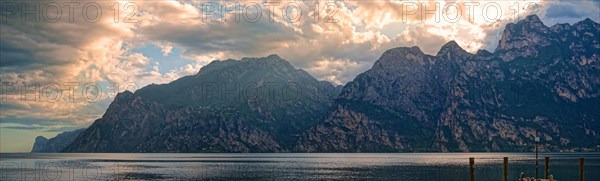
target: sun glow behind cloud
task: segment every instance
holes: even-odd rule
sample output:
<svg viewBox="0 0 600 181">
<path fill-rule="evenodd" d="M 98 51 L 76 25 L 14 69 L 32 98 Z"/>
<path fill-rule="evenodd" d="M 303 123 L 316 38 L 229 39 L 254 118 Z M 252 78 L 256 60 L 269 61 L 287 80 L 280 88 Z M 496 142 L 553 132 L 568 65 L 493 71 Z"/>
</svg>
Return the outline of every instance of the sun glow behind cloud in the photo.
<svg viewBox="0 0 600 181">
<path fill-rule="evenodd" d="M 56 128 L 73 129 L 86 126 L 101 116 L 113 97 L 107 85 L 115 82 L 124 85 L 132 82 L 139 87 L 154 83 L 167 83 L 183 76 L 195 74 L 203 66 L 214 60 L 237 59 L 244 57 L 258 57 L 276 53 L 297 67 L 306 70 L 318 79 L 343 84 L 371 67 L 374 61 L 387 49 L 404 46 L 419 46 L 427 54 L 435 54 L 442 45 L 453 39 L 462 47 L 472 53 L 480 49 L 493 51 L 505 25 L 519 20 L 531 13 L 537 13 L 548 26 L 560 22 L 572 23 L 587 18 L 599 21 L 599 2 L 589 1 L 566 2 L 560 1 L 310 1 L 209 2 L 230 7 L 221 13 L 206 10 L 206 1 L 86 1 L 74 8 L 74 12 L 81 12 L 85 4 L 92 2 L 98 4 L 102 10 L 102 16 L 96 21 L 90 22 L 80 15 L 75 15 L 72 22 L 66 15 L 67 9 L 63 9 L 61 21 L 51 22 L 41 17 L 41 22 L 21 17 L 20 13 L 13 14 L 6 8 L 2 8 L 0 32 L 1 57 L 0 78 L 1 82 L 24 83 L 80 83 L 75 89 L 79 90 L 88 83 L 99 83 L 103 89 L 103 96 L 94 101 L 88 101 L 79 93 L 77 98 L 69 99 L 64 97 L 59 102 L 35 101 L 21 101 L 19 95 L 2 92 L 7 101 L 1 102 L 0 128 L 6 130 L 17 125 L 39 128 L 32 131 L 45 135 L 58 133 Z M 261 19 L 255 22 L 251 20 L 257 11 L 231 8 L 237 5 L 256 5 L 261 7 Z M 0 151 L 29 151 L 11 146 L 7 141 L 2 140 Z M 22 6 L 33 2 L 14 1 L 1 3 L 15 3 Z M 25 136 L 23 141 L 32 142 L 31 136 Z M 0 131 L 5 140 L 7 131 Z M 61 5 L 66 2 L 48 1 Z M 457 21 L 453 20 L 454 15 L 460 15 Z M 293 18 L 300 11 L 300 18 Z M 120 87 L 119 92 L 129 87 Z M 115 3 L 119 12 L 115 13 Z M 333 19 L 326 19 L 330 14 Z"/>
</svg>

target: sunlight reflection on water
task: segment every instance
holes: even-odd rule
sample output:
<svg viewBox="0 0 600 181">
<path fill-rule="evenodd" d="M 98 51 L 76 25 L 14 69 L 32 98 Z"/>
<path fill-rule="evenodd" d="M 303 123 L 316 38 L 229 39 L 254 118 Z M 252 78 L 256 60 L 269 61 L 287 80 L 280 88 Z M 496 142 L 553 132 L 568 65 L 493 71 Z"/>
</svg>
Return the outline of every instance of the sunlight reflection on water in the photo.
<svg viewBox="0 0 600 181">
<path fill-rule="evenodd" d="M 15 153 L 1 153 L 0 158 L 0 180 L 368 180 L 468 180 L 468 157 L 475 157 L 476 180 L 502 180 L 502 157 L 509 157 L 509 180 L 516 180 L 520 171 L 529 176 L 535 176 L 535 155 L 528 153 L 368 153 L 332 154 L 276 153 L 234 154 L 186 154 L 168 153 L 152 154 L 90 153 L 66 154 L 59 153 L 47 154 Z M 539 174 L 543 176 L 544 156 L 551 157 L 550 172 L 559 180 L 571 180 L 578 177 L 578 157 L 585 157 L 586 179 L 600 178 L 600 173 L 590 170 L 600 170 L 600 153 L 553 153 L 540 155 Z"/>
</svg>

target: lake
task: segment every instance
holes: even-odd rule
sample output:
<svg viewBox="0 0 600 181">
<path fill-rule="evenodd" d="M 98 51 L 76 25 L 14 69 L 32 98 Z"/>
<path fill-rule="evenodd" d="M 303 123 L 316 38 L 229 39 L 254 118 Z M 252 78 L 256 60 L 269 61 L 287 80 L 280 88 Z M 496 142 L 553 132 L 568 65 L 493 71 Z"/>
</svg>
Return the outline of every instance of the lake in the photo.
<svg viewBox="0 0 600 181">
<path fill-rule="evenodd" d="M 351 153 L 345 154 L 331 153 L 255 153 L 249 154 L 157 153 L 153 154 L 87 153 L 70 154 L 56 153 L 47 154 L 17 153 L 0 153 L 0 180 L 401 180 L 446 181 L 453 180 L 460 181 L 469 180 L 469 157 L 475 157 L 475 173 L 477 181 L 502 180 L 503 166 L 503 157 L 509 157 L 509 180 L 516 180 L 522 171 L 528 176 L 535 176 L 535 155 L 530 153 Z M 558 181 L 578 180 L 579 157 L 585 158 L 585 180 L 598 180 L 600 176 L 600 153 L 546 153 L 539 156 L 539 174 L 541 178 L 544 173 L 544 156 L 550 156 L 550 172 Z"/>
</svg>

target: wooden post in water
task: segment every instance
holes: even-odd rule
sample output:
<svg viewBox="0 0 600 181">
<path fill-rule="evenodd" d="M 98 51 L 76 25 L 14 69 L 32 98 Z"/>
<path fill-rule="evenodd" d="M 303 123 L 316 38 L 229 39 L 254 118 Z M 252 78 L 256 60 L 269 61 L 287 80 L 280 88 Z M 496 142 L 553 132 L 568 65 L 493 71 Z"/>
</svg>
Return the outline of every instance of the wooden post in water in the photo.
<svg viewBox="0 0 600 181">
<path fill-rule="evenodd" d="M 538 132 L 536 129 L 535 142 L 535 165 L 536 163 L 535 167 L 536 171 L 535 169 L 535 177 L 536 179 L 539 178 L 538 175 L 538 143 L 540 139 L 538 136 Z"/>
<path fill-rule="evenodd" d="M 470 168 L 469 166 L 470 176 L 470 181 L 475 181 L 474 170 L 474 159 L 475 158 L 471 157 L 469 159 Z"/>
<path fill-rule="evenodd" d="M 504 181 L 508 181 L 508 157 L 504 157 L 504 176 L 503 174 L 504 178 Z"/>
<path fill-rule="evenodd" d="M 549 157 L 546 156 L 545 159 L 545 173 L 544 171 L 545 175 L 545 179 L 548 179 L 549 177 Z"/>
<path fill-rule="evenodd" d="M 579 158 L 579 171 L 580 181 L 584 181 L 584 158 Z"/>
</svg>

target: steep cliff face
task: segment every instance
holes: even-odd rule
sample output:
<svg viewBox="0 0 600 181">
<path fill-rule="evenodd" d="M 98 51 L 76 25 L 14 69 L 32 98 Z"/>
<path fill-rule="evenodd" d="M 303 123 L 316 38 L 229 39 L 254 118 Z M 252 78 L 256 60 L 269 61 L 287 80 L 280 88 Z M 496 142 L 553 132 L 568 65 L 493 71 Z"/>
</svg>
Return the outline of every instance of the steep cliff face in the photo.
<svg viewBox="0 0 600 181">
<path fill-rule="evenodd" d="M 82 132 L 86 129 L 78 129 L 78 130 L 63 132 L 52 138 L 48 139 L 42 136 L 40 136 L 36 137 L 33 147 L 31 151 L 33 153 L 52 153 L 59 152 L 72 143 L 75 138 Z"/>
<path fill-rule="evenodd" d="M 202 68 L 197 75 L 184 77 L 168 84 L 147 86 L 133 93 L 129 92 L 120 93 L 109 107 L 104 116 L 96 121 L 64 151 L 69 152 L 281 152 L 290 151 L 297 140 L 299 134 L 322 119 L 339 92 L 331 83 L 320 82 L 304 71 L 296 68 L 276 55 L 261 58 L 246 58 L 238 60 L 215 61 Z"/>
<path fill-rule="evenodd" d="M 423 54 L 417 47 L 392 49 L 385 52 L 372 68 L 345 86 L 325 121 L 311 128 L 302 135 L 294 150 L 300 152 L 376 152 L 399 151 L 522 151 L 532 149 L 536 130 L 538 131 L 545 149 L 556 150 L 596 146 L 600 138 L 600 81 L 600 25 L 588 19 L 573 25 L 558 25 L 548 28 L 534 15 L 507 27 L 495 53 L 483 51 L 473 54 L 466 52 L 454 42 L 449 42 L 434 56 Z"/>
</svg>

